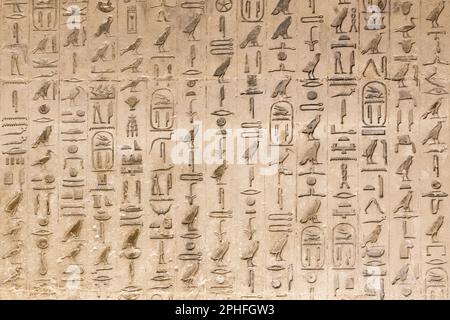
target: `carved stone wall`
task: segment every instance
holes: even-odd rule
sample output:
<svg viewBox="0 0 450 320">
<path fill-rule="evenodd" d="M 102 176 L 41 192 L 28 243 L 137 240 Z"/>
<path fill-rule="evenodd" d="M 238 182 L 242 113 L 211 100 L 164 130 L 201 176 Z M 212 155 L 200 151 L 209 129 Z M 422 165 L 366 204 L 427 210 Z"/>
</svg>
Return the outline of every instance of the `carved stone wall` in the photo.
<svg viewBox="0 0 450 320">
<path fill-rule="evenodd" d="M 437 0 L 193 0 L 0 0 L 0 114 L 1 118 L 0 257 L 0 298 L 7 299 L 448 299 L 449 189 L 449 165 L 450 3 Z"/>
</svg>

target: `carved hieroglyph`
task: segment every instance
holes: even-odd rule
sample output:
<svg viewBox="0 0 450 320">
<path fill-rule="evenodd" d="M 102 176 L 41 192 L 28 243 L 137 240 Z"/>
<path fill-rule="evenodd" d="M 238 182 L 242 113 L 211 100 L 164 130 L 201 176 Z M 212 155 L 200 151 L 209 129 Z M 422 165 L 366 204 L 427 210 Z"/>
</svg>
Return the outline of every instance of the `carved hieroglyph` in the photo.
<svg viewBox="0 0 450 320">
<path fill-rule="evenodd" d="M 0 201 L 0 299 L 447 299 L 449 286 L 449 174 L 450 3 L 438 0 L 1 0 L 0 31 L 1 184 Z"/>
</svg>

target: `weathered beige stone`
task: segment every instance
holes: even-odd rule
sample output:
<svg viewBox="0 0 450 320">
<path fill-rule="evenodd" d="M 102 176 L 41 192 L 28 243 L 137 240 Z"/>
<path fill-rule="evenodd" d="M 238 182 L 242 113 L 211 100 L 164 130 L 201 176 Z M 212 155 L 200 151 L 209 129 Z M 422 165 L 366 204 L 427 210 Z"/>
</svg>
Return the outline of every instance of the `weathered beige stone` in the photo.
<svg viewBox="0 0 450 320">
<path fill-rule="evenodd" d="M 0 299 L 448 299 L 449 200 L 448 145 L 449 141 L 450 5 L 442 0 L 331 0 L 327 1 L 253 0 L 101 0 L 97 1 L 47 0 L 1 0 L 0 33 L 1 182 L 0 193 Z"/>
</svg>

